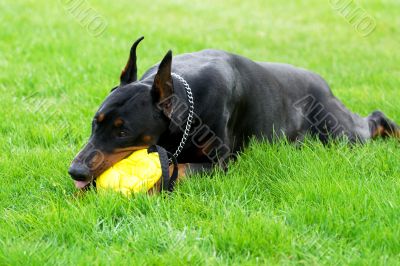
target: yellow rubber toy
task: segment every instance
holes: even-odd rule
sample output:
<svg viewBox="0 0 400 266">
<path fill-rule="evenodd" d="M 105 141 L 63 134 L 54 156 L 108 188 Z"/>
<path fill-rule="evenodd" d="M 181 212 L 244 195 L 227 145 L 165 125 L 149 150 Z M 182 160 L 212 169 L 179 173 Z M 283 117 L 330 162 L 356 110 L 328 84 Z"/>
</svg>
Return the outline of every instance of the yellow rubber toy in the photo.
<svg viewBox="0 0 400 266">
<path fill-rule="evenodd" d="M 107 170 L 97 178 L 96 183 L 97 190 L 102 190 L 109 189 L 114 190 L 128 196 L 134 193 L 147 192 L 159 181 L 162 175 L 162 170 L 159 155 L 157 152 L 148 153 L 148 149 L 145 149 L 136 151 Z"/>
</svg>

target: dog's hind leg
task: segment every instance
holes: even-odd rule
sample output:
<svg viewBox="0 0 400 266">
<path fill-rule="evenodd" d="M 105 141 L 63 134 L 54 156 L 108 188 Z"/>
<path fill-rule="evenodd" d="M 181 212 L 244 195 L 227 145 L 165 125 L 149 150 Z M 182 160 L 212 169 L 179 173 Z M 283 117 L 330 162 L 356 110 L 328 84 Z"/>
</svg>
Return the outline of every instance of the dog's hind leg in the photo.
<svg viewBox="0 0 400 266">
<path fill-rule="evenodd" d="M 388 137 L 392 137 L 396 138 L 400 140 L 400 127 L 393 121 L 387 118 L 383 113 L 379 111 L 375 111 L 368 117 L 371 133 L 371 139 L 375 139 L 379 137 L 387 138 Z"/>
</svg>

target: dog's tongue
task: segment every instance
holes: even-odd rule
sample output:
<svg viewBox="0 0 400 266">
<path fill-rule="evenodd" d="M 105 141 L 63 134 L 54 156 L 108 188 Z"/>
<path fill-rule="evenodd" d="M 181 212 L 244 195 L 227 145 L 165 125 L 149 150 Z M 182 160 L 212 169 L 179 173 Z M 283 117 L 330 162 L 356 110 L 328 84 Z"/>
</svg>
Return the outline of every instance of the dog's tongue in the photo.
<svg viewBox="0 0 400 266">
<path fill-rule="evenodd" d="M 91 181 L 73 181 L 75 182 L 75 186 L 79 189 L 82 189 L 86 187 L 90 182 Z"/>
</svg>

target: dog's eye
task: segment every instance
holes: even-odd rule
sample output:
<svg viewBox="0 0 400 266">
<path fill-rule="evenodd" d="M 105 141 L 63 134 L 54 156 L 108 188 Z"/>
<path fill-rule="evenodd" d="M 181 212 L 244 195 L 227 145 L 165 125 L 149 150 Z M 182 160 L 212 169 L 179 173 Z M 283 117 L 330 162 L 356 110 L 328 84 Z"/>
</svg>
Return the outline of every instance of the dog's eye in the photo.
<svg viewBox="0 0 400 266">
<path fill-rule="evenodd" d="M 128 133 L 127 132 L 122 130 L 122 132 L 121 130 L 118 134 L 119 137 L 124 137 L 128 136 Z"/>
</svg>

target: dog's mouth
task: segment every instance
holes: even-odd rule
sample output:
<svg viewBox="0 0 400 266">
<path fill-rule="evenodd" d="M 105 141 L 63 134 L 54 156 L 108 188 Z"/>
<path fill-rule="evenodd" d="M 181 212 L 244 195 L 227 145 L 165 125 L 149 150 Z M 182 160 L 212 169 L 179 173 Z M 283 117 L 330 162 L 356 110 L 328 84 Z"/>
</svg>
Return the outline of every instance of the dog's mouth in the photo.
<svg viewBox="0 0 400 266">
<path fill-rule="evenodd" d="M 90 186 L 94 180 L 108 169 L 120 161 L 127 158 L 128 157 L 134 152 L 138 150 L 148 148 L 148 146 L 137 146 L 133 147 L 130 147 L 117 149 L 111 154 L 105 157 L 103 162 L 96 170 L 93 174 L 91 179 L 86 181 L 74 180 L 75 186 L 76 188 L 80 190 L 84 190 L 90 187 Z"/>
</svg>

